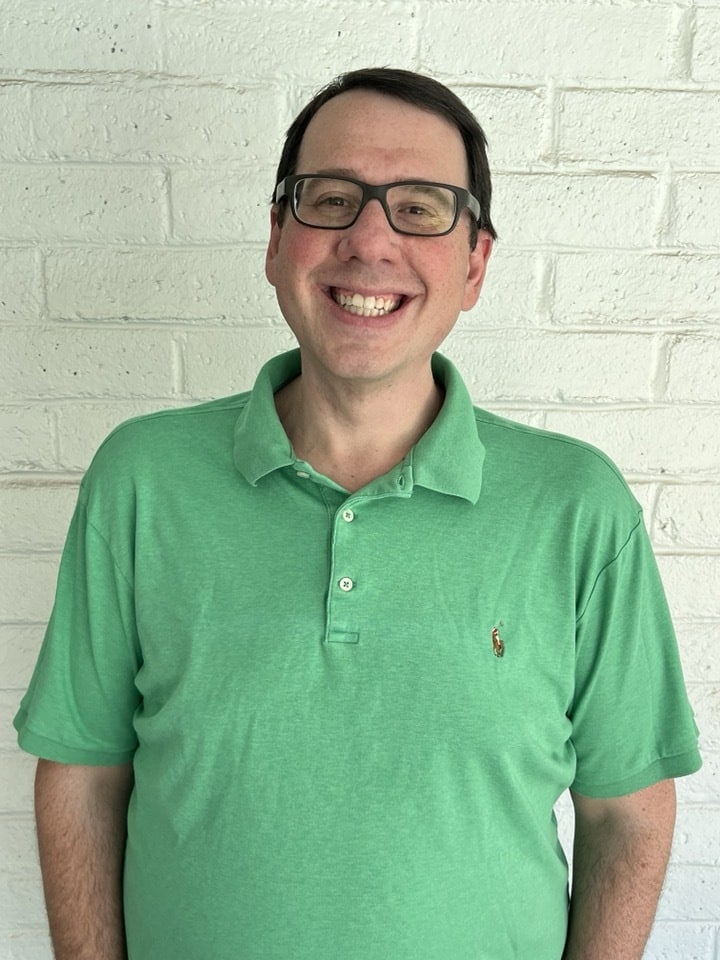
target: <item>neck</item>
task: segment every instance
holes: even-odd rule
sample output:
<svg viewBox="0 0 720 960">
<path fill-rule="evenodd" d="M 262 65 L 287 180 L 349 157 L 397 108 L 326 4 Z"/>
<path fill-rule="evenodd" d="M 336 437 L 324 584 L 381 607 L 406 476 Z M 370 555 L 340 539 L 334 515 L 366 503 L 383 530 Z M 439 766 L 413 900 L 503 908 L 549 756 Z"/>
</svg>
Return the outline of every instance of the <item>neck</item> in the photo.
<svg viewBox="0 0 720 960">
<path fill-rule="evenodd" d="M 378 386 L 319 383 L 305 372 L 274 395 L 278 415 L 298 457 L 311 464 L 313 468 L 353 492 L 398 464 L 430 426 L 442 405 L 443 395 L 428 369 L 428 378 L 410 383 Z"/>
</svg>

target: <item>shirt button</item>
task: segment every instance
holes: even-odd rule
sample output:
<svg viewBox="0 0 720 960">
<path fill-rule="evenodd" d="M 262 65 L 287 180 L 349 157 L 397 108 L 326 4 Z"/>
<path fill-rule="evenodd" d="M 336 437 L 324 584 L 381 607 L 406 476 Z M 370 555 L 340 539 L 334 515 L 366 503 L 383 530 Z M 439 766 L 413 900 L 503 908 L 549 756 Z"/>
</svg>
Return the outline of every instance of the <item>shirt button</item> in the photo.
<svg viewBox="0 0 720 960">
<path fill-rule="evenodd" d="M 296 475 L 300 478 L 304 479 L 308 479 L 310 476 L 310 474 L 304 471 L 296 471 Z"/>
<path fill-rule="evenodd" d="M 339 580 L 338 584 L 340 589 L 345 592 L 348 592 L 352 590 L 354 586 L 353 579 L 346 577 L 344 577 Z"/>
<path fill-rule="evenodd" d="M 342 513 L 342 517 L 344 521 L 349 523 L 353 521 L 355 516 L 354 512 L 350 509 L 345 509 Z"/>
</svg>

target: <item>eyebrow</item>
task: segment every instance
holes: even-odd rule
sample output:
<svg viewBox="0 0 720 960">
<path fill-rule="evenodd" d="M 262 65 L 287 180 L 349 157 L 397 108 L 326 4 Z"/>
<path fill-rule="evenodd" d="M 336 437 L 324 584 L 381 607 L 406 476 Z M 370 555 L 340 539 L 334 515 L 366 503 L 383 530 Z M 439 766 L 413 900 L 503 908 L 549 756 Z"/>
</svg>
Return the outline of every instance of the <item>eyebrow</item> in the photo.
<svg viewBox="0 0 720 960">
<path fill-rule="evenodd" d="M 326 177 L 347 177 L 362 182 L 366 182 L 359 176 L 357 171 L 351 168 L 339 167 L 328 167 L 319 169 L 310 174 L 303 174 L 307 176 Z M 434 181 L 429 181 L 422 177 L 405 177 L 396 181 L 391 181 L 391 183 L 411 183 L 419 185 L 427 185 L 429 193 L 433 188 Z"/>
<path fill-rule="evenodd" d="M 360 179 L 357 172 L 351 168 L 337 167 L 331 167 L 329 168 L 323 168 L 314 171 L 311 175 L 318 176 L 327 176 L 331 177 L 335 176 L 340 177 L 349 177 L 355 179 Z"/>
</svg>

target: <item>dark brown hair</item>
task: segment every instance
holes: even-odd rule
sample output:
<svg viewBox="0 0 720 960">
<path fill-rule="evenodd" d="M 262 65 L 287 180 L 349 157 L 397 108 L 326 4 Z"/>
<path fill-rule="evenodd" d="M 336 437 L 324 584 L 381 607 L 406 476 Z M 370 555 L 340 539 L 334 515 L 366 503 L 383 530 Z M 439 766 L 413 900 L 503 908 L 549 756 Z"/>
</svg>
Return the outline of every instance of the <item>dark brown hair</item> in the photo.
<svg viewBox="0 0 720 960">
<path fill-rule="evenodd" d="M 497 234 L 491 222 L 490 211 L 492 187 L 487 154 L 487 140 L 480 125 L 472 113 L 456 95 L 441 83 L 427 76 L 404 70 L 383 67 L 360 69 L 340 75 L 319 91 L 298 115 L 288 129 L 276 176 L 276 185 L 287 176 L 297 172 L 297 162 L 303 137 L 311 120 L 323 105 L 338 95 L 354 90 L 370 90 L 397 98 L 442 117 L 456 127 L 461 135 L 465 148 L 469 172 L 469 190 L 480 202 L 480 216 L 471 233 L 471 247 L 475 247 L 478 228 L 486 231 L 495 239 Z"/>
</svg>

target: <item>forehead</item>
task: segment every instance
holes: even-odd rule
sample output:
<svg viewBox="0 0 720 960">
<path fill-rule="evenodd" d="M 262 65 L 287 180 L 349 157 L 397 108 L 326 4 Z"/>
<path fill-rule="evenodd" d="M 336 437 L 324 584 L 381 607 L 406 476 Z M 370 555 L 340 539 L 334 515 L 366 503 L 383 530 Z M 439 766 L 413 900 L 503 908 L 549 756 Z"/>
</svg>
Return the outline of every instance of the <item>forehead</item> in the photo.
<svg viewBox="0 0 720 960">
<path fill-rule="evenodd" d="M 457 128 L 443 117 L 391 96 L 370 91 L 358 90 L 338 95 L 322 106 L 311 120 L 304 134 L 299 152 L 297 173 L 343 172 L 371 182 L 379 183 L 415 177 L 466 186 L 468 179 L 467 161 L 463 140 Z"/>
</svg>

